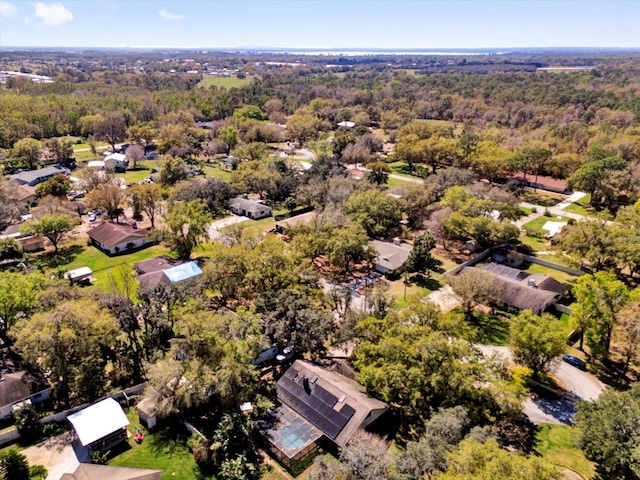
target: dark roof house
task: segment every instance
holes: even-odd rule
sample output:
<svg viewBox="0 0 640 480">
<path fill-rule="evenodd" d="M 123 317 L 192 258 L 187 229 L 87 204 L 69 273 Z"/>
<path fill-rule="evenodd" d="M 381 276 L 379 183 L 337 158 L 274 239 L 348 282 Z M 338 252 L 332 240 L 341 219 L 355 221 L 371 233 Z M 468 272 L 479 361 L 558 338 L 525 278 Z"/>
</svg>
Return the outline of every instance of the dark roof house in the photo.
<svg viewBox="0 0 640 480">
<path fill-rule="evenodd" d="M 149 229 L 139 229 L 129 225 L 121 224 L 116 224 L 109 222 L 105 222 L 89 231 L 88 235 L 94 246 L 110 254 L 122 253 L 147 246 L 154 242 L 147 235 Z"/>
<path fill-rule="evenodd" d="M 21 185 L 34 186 L 47 180 L 57 175 L 64 174 L 68 175 L 71 171 L 66 168 L 61 166 L 52 166 L 29 171 L 25 171 L 11 176 L 10 178 L 18 184 Z"/>
<path fill-rule="evenodd" d="M 300 460 L 317 448 L 318 441 L 323 438 L 339 447 L 344 447 L 358 429 L 365 428 L 382 415 L 388 409 L 386 404 L 367 395 L 358 383 L 340 374 L 305 361 L 297 360 L 285 373 L 276 384 L 277 399 L 281 404 L 273 413 L 270 419 L 261 425 L 261 432 L 270 445 L 273 453 L 284 463 L 288 465 L 295 461 Z"/>
<path fill-rule="evenodd" d="M 136 278 L 141 285 L 152 288 L 161 283 L 168 284 L 176 284 L 189 279 L 194 278 L 202 274 L 202 271 L 199 265 L 193 261 L 182 263 L 175 261 L 163 256 L 139 262 L 135 264 L 135 269 L 139 274 Z"/>
<path fill-rule="evenodd" d="M 564 285 L 548 275 L 542 274 L 534 274 L 504 265 L 489 263 L 481 267 L 465 267 L 463 271 L 469 269 L 480 271 L 493 276 L 501 290 L 501 302 L 504 307 L 519 310 L 531 310 L 538 315 L 553 306 L 563 296 L 567 289 Z"/>
<path fill-rule="evenodd" d="M 0 420 L 9 417 L 13 412 L 13 406 L 20 403 L 27 401 L 33 404 L 41 403 L 49 398 L 49 391 L 50 387 L 44 378 L 24 371 L 15 372 L 2 374 L 0 385 Z"/>
<path fill-rule="evenodd" d="M 318 214 L 314 211 L 312 211 L 290 217 L 275 222 L 276 229 L 280 232 L 284 232 L 292 228 L 304 225 L 312 225 L 316 218 Z"/>
</svg>

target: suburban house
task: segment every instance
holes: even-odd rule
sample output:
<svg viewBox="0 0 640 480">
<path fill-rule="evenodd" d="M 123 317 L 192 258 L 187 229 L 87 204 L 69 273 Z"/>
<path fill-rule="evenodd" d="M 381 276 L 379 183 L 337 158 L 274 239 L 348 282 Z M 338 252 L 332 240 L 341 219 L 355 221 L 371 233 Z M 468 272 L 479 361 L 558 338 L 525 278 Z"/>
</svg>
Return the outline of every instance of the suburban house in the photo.
<svg viewBox="0 0 640 480">
<path fill-rule="evenodd" d="M 34 202 L 35 198 L 35 187 L 24 184 L 25 185 L 18 184 L 14 184 L 14 188 L 9 188 L 9 198 L 23 204 L 30 204 Z"/>
<path fill-rule="evenodd" d="M 114 255 L 120 253 L 126 252 L 145 247 L 155 242 L 147 236 L 148 229 L 139 229 L 132 225 L 120 224 L 105 222 L 89 231 L 88 235 L 93 245 L 106 253 Z"/>
<path fill-rule="evenodd" d="M 82 446 L 87 447 L 90 452 L 105 452 L 122 442 L 127 442 L 127 428 L 129 421 L 118 402 L 111 398 L 107 398 L 90 406 L 68 416 L 67 419 L 71 424 Z"/>
<path fill-rule="evenodd" d="M 24 371 L 18 371 L 10 373 L 3 373 L 0 379 L 0 420 L 10 417 L 14 411 L 27 404 L 37 405 L 49 399 L 49 391 L 50 387 L 44 378 Z"/>
<path fill-rule="evenodd" d="M 501 290 L 499 306 L 508 310 L 531 310 L 535 313 L 539 314 L 555 306 L 565 293 L 567 289 L 562 283 L 545 274 L 533 274 L 505 265 L 491 262 L 480 267 L 465 267 L 460 273 L 469 269 L 479 271 L 496 279 L 496 288 Z"/>
<path fill-rule="evenodd" d="M 274 455 L 286 466 L 290 466 L 318 449 L 321 442 L 328 442 L 329 446 L 344 447 L 358 429 L 366 428 L 383 414 L 387 409 L 386 404 L 367 395 L 358 383 L 340 374 L 302 360 L 296 360 L 276 384 L 277 399 L 281 406 L 270 412 L 269 417 L 259 423 L 259 429 Z"/>
<path fill-rule="evenodd" d="M 162 470 L 156 470 L 136 468 L 111 466 L 95 464 L 81 463 L 77 467 L 73 473 L 65 473 L 60 480 L 159 480 L 162 473 Z"/>
<path fill-rule="evenodd" d="M 309 212 L 287 218 L 275 222 L 275 228 L 279 233 L 283 233 L 287 231 L 292 228 L 304 225 L 311 225 L 315 220 L 318 214 L 314 211 Z"/>
<path fill-rule="evenodd" d="M 23 235 L 20 231 L 20 224 L 14 224 L 8 226 L 0 235 L 0 239 L 9 238 L 15 239 L 22 247 L 23 251 L 27 253 L 44 250 L 47 239 L 42 236 L 37 236 Z"/>
<path fill-rule="evenodd" d="M 374 269 L 380 273 L 384 273 L 400 269 L 409 256 L 412 249 L 410 245 L 402 243 L 398 241 L 390 242 L 375 240 L 369 242 L 369 246 L 376 250 L 377 255 L 373 261 Z"/>
<path fill-rule="evenodd" d="M 272 212 L 270 207 L 258 201 L 241 197 L 237 197 L 230 200 L 228 204 L 229 208 L 233 214 L 244 216 L 255 220 L 271 216 Z"/>
<path fill-rule="evenodd" d="M 12 175 L 10 179 L 20 185 L 34 186 L 60 174 L 66 175 L 70 174 L 70 169 L 57 165 L 55 166 L 51 166 L 35 170 L 27 171 Z"/>
<path fill-rule="evenodd" d="M 134 267 L 138 274 L 137 279 L 140 284 L 150 288 L 152 288 L 161 283 L 168 285 L 175 284 L 194 278 L 202 274 L 202 271 L 199 265 L 193 261 L 182 263 L 171 260 L 167 257 L 161 256 L 136 263 Z"/>
<path fill-rule="evenodd" d="M 112 169 L 118 172 L 123 172 L 127 169 L 128 165 L 128 161 L 125 154 L 121 153 L 110 153 L 105 155 L 103 160 L 104 162 L 104 166 L 108 169 Z"/>
</svg>

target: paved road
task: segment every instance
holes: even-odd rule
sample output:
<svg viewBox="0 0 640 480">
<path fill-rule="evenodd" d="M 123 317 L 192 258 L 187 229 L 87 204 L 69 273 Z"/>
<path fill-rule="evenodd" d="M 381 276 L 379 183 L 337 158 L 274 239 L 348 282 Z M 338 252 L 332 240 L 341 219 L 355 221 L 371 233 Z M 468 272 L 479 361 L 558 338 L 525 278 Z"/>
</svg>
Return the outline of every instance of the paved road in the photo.
<svg viewBox="0 0 640 480">
<path fill-rule="evenodd" d="M 26 449 L 21 452 L 25 455 L 31 465 L 43 465 L 48 471 L 48 475 L 45 480 L 58 480 L 62 477 L 64 473 L 72 473 L 77 467 L 80 462 L 85 463 L 89 463 L 89 457 L 86 449 L 82 447 L 72 431 L 62 434 L 48 439 Z"/>
<path fill-rule="evenodd" d="M 588 372 L 584 372 L 560 360 L 552 374 L 558 383 L 567 393 L 557 398 L 530 397 L 526 400 L 523 411 L 533 423 L 572 424 L 572 419 L 575 412 L 575 405 L 578 400 L 584 400 L 589 401 L 597 399 L 605 387 L 601 382 Z M 475 345 L 487 357 L 495 353 L 509 362 L 512 362 L 512 355 L 509 347 L 485 345 Z"/>
</svg>

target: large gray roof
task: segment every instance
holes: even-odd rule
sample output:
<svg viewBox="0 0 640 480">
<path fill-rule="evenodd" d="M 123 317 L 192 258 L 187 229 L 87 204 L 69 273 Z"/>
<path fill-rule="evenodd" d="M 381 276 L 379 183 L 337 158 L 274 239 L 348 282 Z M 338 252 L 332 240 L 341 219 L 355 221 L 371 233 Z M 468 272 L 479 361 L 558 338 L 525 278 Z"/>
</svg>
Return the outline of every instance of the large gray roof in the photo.
<svg viewBox="0 0 640 480">
<path fill-rule="evenodd" d="M 369 242 L 369 245 L 373 247 L 377 253 L 374 263 L 382 266 L 389 270 L 395 270 L 401 267 L 409 256 L 412 248 L 408 245 L 404 244 L 399 245 L 389 242 L 374 240 Z"/>
<path fill-rule="evenodd" d="M 19 182 L 22 183 L 28 184 L 40 178 L 60 174 L 67 174 L 70 172 L 68 170 L 62 167 L 56 166 L 51 166 L 43 168 L 29 171 L 25 171 L 11 176 L 10 178 Z"/>
<path fill-rule="evenodd" d="M 383 412 L 387 407 L 385 403 L 368 396 L 357 382 L 337 373 L 328 370 L 308 362 L 297 360 L 280 379 L 276 385 L 278 400 L 289 407 L 333 441 L 339 446 L 345 446 L 354 434 L 365 422 L 373 411 Z"/>
</svg>

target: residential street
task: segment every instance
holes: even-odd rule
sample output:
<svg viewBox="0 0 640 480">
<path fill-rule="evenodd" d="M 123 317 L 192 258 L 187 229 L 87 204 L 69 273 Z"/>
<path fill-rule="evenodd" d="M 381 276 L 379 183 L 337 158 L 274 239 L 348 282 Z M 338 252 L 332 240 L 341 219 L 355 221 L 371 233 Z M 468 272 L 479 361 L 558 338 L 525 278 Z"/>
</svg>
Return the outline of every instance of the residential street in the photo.
<svg viewBox="0 0 640 480">
<path fill-rule="evenodd" d="M 560 360 L 552 374 L 557 381 L 559 386 L 567 392 L 559 398 L 552 398 L 530 397 L 525 403 L 523 411 L 533 423 L 571 424 L 575 409 L 576 401 L 581 400 L 589 401 L 597 399 L 605 388 L 603 384 L 591 374 L 580 370 Z M 495 353 L 512 363 L 512 355 L 509 347 L 503 346 L 481 345 L 475 345 L 487 358 Z"/>
</svg>

